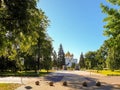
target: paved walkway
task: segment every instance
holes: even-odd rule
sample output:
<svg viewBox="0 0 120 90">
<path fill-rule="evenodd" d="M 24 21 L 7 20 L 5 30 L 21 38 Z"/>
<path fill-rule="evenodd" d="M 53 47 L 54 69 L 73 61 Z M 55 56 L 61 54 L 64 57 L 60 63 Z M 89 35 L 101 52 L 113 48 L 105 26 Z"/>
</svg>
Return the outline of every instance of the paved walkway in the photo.
<svg viewBox="0 0 120 90">
<path fill-rule="evenodd" d="M 22 83 L 26 84 L 32 82 L 39 79 L 37 78 L 39 77 L 15 77 L 12 76 L 8 77 L 0 77 L 0 83 L 15 83 L 24 84 Z"/>
<path fill-rule="evenodd" d="M 93 73 L 82 71 L 58 71 L 54 73 L 52 73 L 44 77 L 31 78 L 31 77 L 22 78 L 22 86 L 16 89 L 17 90 L 120 90 L 120 88 L 118 88 L 118 85 L 120 85 L 120 78 L 119 76 L 115 77 L 105 76 Z M 11 77 L 6 79 L 8 79 L 8 81 L 3 78 L 2 79 L 1 81 L 1 77 L 0 79 L 0 83 L 3 80 L 3 82 L 5 81 L 9 82 L 7 81 L 15 82 L 15 77 Z M 102 86 L 100 87 L 95 86 L 96 81 L 98 81 L 102 82 Z M 68 86 L 66 87 L 62 85 L 64 80 L 68 82 Z M 88 85 L 88 87 L 83 87 L 82 84 L 85 80 L 86 81 Z M 16 79 L 17 83 L 21 83 L 21 79 L 20 77 L 16 77 Z M 52 81 L 54 82 L 54 86 L 49 86 L 49 82 Z M 40 83 L 40 85 L 35 85 L 35 81 L 39 81 Z"/>
</svg>

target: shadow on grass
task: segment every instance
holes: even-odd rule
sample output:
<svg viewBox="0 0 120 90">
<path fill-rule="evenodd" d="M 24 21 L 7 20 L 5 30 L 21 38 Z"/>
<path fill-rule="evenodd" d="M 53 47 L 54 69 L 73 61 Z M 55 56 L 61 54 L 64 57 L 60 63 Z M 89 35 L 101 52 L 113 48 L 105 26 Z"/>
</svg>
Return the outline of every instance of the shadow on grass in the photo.
<svg viewBox="0 0 120 90">
<path fill-rule="evenodd" d="M 68 82 L 68 86 L 66 87 L 69 87 L 73 90 L 120 90 L 120 88 L 118 87 L 113 86 L 115 85 L 106 84 L 108 83 L 101 82 L 101 86 L 96 86 L 96 81 L 98 81 L 98 79 L 88 77 L 74 74 L 64 73 L 56 73 L 54 74 L 53 72 L 53 75 L 49 75 L 44 77 L 46 79 L 44 80 L 56 82 L 67 81 Z M 83 82 L 87 82 L 87 87 L 84 87 L 83 84 L 82 86 Z"/>
</svg>

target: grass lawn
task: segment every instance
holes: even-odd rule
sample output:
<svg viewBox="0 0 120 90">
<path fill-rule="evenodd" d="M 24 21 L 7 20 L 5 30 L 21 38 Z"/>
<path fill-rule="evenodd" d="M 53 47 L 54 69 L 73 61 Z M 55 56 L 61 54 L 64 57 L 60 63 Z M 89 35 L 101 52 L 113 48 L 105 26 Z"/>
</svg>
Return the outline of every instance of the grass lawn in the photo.
<svg viewBox="0 0 120 90">
<path fill-rule="evenodd" d="M 10 71 L 4 72 L 0 72 L 0 76 L 4 77 L 7 76 L 24 76 L 22 77 L 26 76 L 31 77 L 42 76 L 47 74 L 51 72 L 52 71 L 47 72 L 46 70 L 42 70 L 39 72 L 39 76 L 35 71 L 25 71 L 11 72 Z"/>
<path fill-rule="evenodd" d="M 109 76 L 120 76 L 120 70 L 110 71 L 112 70 L 100 70 L 98 73 L 97 70 L 89 70 L 92 72 L 101 74 Z"/>
<path fill-rule="evenodd" d="M 0 90 L 14 90 L 18 87 L 22 85 L 18 84 L 10 84 L 0 83 Z"/>
</svg>

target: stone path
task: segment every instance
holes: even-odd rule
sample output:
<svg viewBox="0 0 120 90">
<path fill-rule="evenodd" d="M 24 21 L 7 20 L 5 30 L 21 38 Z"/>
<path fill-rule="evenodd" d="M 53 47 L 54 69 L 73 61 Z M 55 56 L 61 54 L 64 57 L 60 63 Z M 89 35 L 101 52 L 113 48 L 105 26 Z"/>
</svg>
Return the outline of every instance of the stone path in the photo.
<svg viewBox="0 0 120 90">
<path fill-rule="evenodd" d="M 8 77 L 0 77 L 0 83 L 17 83 L 22 84 L 22 83 L 26 84 L 32 82 L 39 79 L 37 78 L 39 77 L 15 77 L 12 76 Z"/>
<path fill-rule="evenodd" d="M 44 77 L 39 77 L 35 78 L 29 77 L 22 78 L 22 86 L 16 89 L 17 90 L 120 90 L 120 88 L 118 88 L 118 85 L 120 85 L 120 78 L 119 76 L 115 77 L 105 76 L 97 74 L 84 71 L 57 71 L 53 73 L 51 73 L 48 75 Z M 16 81 L 15 81 L 15 77 L 10 77 L 8 78 L 7 76 L 7 80 L 4 79 L 6 78 L 0 78 L 0 82 L 4 81 L 11 81 L 10 84 L 13 80 L 13 82 L 16 82 L 21 83 L 21 79 L 20 77 L 16 77 Z M 96 82 L 97 81 L 98 81 L 102 82 L 102 86 L 100 87 L 95 86 Z M 85 80 L 86 81 L 88 85 L 87 87 L 83 87 L 82 84 Z M 68 85 L 67 87 L 66 85 L 66 87 L 62 85 L 64 81 L 67 81 Z M 49 86 L 49 82 L 52 81 L 54 82 L 54 86 Z M 40 83 L 40 85 L 35 85 L 35 81 L 39 81 Z"/>
</svg>

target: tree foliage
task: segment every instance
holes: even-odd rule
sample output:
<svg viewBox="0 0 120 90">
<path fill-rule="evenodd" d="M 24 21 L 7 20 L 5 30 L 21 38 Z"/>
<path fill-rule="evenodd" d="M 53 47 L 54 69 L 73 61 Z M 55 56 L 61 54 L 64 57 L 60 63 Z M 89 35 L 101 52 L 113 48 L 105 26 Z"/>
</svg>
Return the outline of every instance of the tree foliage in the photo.
<svg viewBox="0 0 120 90">
<path fill-rule="evenodd" d="M 44 55 L 44 58 L 47 58 L 51 56 L 52 44 L 51 45 L 52 40 L 51 39 L 48 35 L 46 30 L 49 24 L 49 22 L 48 18 L 42 10 L 37 8 L 37 0 L 0 0 L 0 37 L 0 56 L 7 57 L 12 60 L 15 59 L 13 60 L 19 61 L 16 59 L 20 59 L 17 57 L 23 57 L 27 59 L 29 57 L 33 58 L 34 60 L 33 61 L 34 63 L 36 59 L 34 59 L 36 55 L 38 55 L 37 61 L 38 63 L 38 70 L 40 67 L 40 57 L 41 59 Z M 19 48 L 19 53 L 18 51 Z"/>
<path fill-rule="evenodd" d="M 97 61 L 95 55 L 96 57 L 96 52 L 94 51 L 90 51 L 86 53 L 85 56 L 85 60 L 86 68 L 88 69 L 92 68 L 90 69 L 93 69 L 97 67 Z"/>
<path fill-rule="evenodd" d="M 52 45 L 51 40 L 47 39 L 49 40 L 46 40 L 43 44 L 44 47 L 42 49 L 42 54 L 41 52 L 43 59 L 42 61 L 41 61 L 43 65 L 43 68 L 47 70 L 47 71 L 52 68 L 52 56 L 51 58 L 53 49 Z"/>
<path fill-rule="evenodd" d="M 119 56 L 120 50 L 120 13 L 119 9 L 120 5 L 120 0 L 109 0 L 107 1 L 115 6 L 116 4 L 117 8 L 112 7 L 103 5 L 104 4 L 101 4 L 102 12 L 106 14 L 107 16 L 108 17 L 104 18 L 104 22 L 106 22 L 106 24 L 104 26 L 105 30 L 104 31 L 104 35 L 108 36 L 108 38 L 105 42 L 106 44 L 106 48 L 108 48 L 108 53 L 107 60 L 109 68 L 113 70 L 116 69 L 120 69 L 120 54 Z"/>
<path fill-rule="evenodd" d="M 58 66 L 57 54 L 55 50 L 53 52 L 53 66 L 56 67 Z"/>
<path fill-rule="evenodd" d="M 106 48 L 105 42 L 98 50 L 94 51 L 90 51 L 85 54 L 85 60 L 86 68 L 89 69 L 91 68 L 92 69 L 102 70 L 104 68 L 108 68 L 107 59 L 106 61 L 108 54 L 108 48 Z"/>
<path fill-rule="evenodd" d="M 105 29 L 103 34 L 108 37 L 107 40 L 105 40 L 103 45 L 97 50 L 94 52 L 90 52 L 86 53 L 85 58 L 86 64 L 89 65 L 90 63 L 92 69 L 93 68 L 95 67 L 97 69 L 108 68 L 112 70 L 119 69 L 120 69 L 120 54 L 119 56 L 120 50 L 120 8 L 119 10 L 120 4 L 120 0 L 107 0 L 107 1 L 114 6 L 110 7 L 112 6 L 107 6 L 103 4 L 101 4 L 102 12 L 106 14 L 106 16 L 103 21 L 106 22 L 104 26 Z"/>
<path fill-rule="evenodd" d="M 61 43 L 59 48 L 58 55 L 58 67 L 61 68 L 62 68 L 63 65 L 65 65 L 65 56 L 64 51 Z"/>
<path fill-rule="evenodd" d="M 81 53 L 79 61 L 80 68 L 85 68 L 85 63 L 83 53 Z"/>
</svg>

